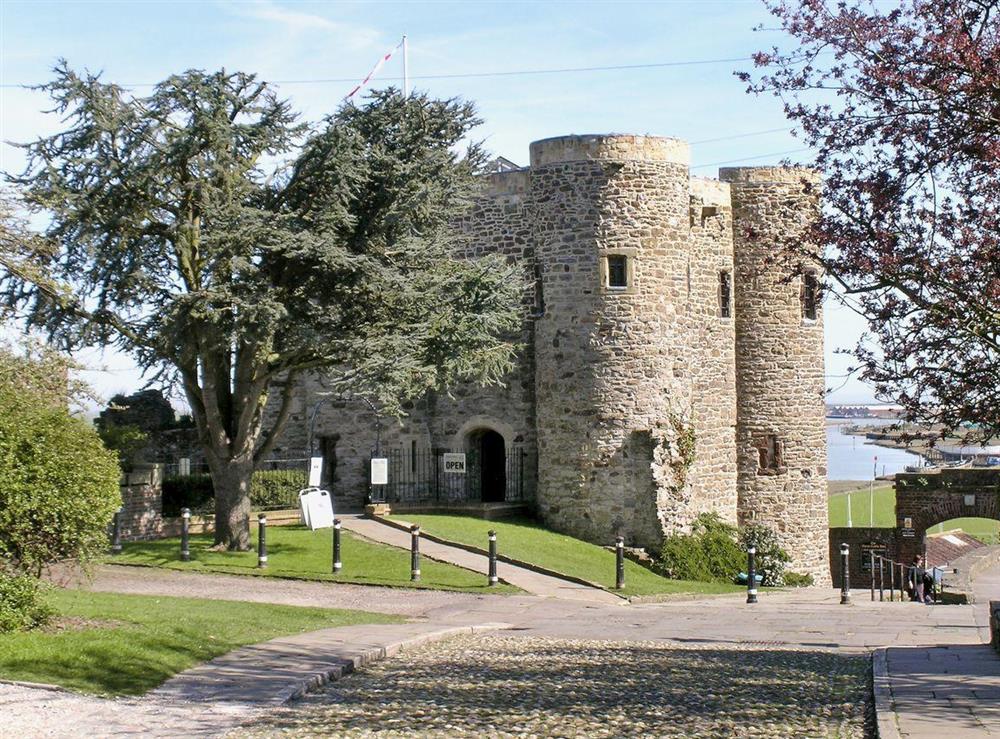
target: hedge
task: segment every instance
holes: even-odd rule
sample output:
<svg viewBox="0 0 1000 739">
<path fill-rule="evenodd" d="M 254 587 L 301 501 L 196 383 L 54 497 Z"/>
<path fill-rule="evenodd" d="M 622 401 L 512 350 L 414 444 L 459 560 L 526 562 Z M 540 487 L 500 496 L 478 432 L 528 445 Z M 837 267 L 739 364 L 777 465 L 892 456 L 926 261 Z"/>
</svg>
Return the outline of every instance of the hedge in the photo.
<svg viewBox="0 0 1000 739">
<path fill-rule="evenodd" d="M 256 509 L 298 508 L 298 492 L 307 485 L 307 473 L 302 470 L 258 470 L 253 474 L 250 493 L 251 505 Z M 163 516 L 179 516 L 182 508 L 187 507 L 197 513 L 212 513 L 214 509 L 214 490 L 210 474 L 197 474 L 186 476 L 172 476 L 164 478 L 163 487 Z"/>
</svg>

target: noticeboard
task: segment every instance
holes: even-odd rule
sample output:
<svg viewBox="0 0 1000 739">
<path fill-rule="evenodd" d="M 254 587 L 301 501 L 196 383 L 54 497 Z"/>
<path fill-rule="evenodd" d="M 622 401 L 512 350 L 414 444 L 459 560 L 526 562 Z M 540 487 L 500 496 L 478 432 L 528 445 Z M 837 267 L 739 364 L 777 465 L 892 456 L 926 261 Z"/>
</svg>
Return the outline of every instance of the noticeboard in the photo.
<svg viewBox="0 0 1000 739">
<path fill-rule="evenodd" d="M 311 487 L 316 487 L 320 485 L 321 481 L 323 462 L 323 457 L 310 457 L 310 463 L 308 485 Z"/>
<path fill-rule="evenodd" d="M 388 485 L 388 458 L 371 458 L 371 485 Z"/>
<path fill-rule="evenodd" d="M 872 555 L 886 557 L 888 556 L 888 550 L 885 544 L 873 542 L 861 543 L 860 548 L 861 557 L 860 564 L 860 572 L 868 572 L 871 568 Z"/>
</svg>

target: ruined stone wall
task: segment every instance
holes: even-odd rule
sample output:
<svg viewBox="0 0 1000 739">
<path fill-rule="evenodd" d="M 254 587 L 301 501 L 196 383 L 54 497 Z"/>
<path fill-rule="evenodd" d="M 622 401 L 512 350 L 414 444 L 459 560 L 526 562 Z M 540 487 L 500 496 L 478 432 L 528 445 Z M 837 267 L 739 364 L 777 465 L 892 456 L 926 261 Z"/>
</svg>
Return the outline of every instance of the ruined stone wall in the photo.
<svg viewBox="0 0 1000 739">
<path fill-rule="evenodd" d="M 733 276 L 733 249 L 732 216 L 729 186 L 710 179 L 692 178 L 690 185 L 690 213 L 691 245 L 688 271 L 690 288 L 688 301 L 689 353 L 687 360 L 693 376 L 692 418 L 695 436 L 694 461 L 688 475 L 691 488 L 691 500 L 687 516 L 689 520 L 704 512 L 717 512 L 725 521 L 737 523 L 736 468 L 736 415 L 735 322 L 732 290 Z M 720 276 L 723 272 L 727 275 L 730 288 L 727 317 L 723 315 Z"/>
<path fill-rule="evenodd" d="M 828 538 L 822 308 L 814 321 L 803 317 L 801 280 L 780 257 L 781 247 L 799 236 L 807 222 L 818 212 L 818 193 L 802 181 L 818 182 L 814 172 L 790 167 L 722 168 L 719 179 L 731 184 L 734 225 L 736 324 L 738 498 L 740 523 L 759 522 L 772 526 L 792 558 L 791 569 L 811 573 L 819 584 L 830 582 L 827 561 Z"/>
<path fill-rule="evenodd" d="M 684 313 L 688 295 L 689 208 L 687 146 L 680 141 L 637 136 L 587 136 L 544 140 L 531 145 L 531 189 L 536 253 L 543 270 L 544 314 L 536 323 L 536 400 L 539 456 L 538 508 L 547 525 L 596 542 L 609 542 L 620 532 L 630 545 L 657 547 L 664 531 L 682 523 L 689 501 L 677 436 L 690 423 L 691 381 Z M 607 256 L 626 256 L 630 277 L 626 288 L 607 288 Z"/>
</svg>

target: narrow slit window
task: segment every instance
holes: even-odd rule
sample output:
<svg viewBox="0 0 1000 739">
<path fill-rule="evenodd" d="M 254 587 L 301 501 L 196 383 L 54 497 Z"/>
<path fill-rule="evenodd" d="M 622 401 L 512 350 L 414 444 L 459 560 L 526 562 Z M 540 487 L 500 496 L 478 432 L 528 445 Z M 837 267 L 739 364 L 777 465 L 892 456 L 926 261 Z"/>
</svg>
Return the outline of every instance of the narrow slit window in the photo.
<svg viewBox="0 0 1000 739">
<path fill-rule="evenodd" d="M 416 473 L 417 469 L 417 442 L 415 439 L 410 441 L 410 452 L 411 472 Z"/>
<path fill-rule="evenodd" d="M 802 310 L 803 318 L 810 320 L 816 320 L 817 316 L 819 297 L 819 282 L 815 273 L 808 272 L 803 275 L 802 288 Z"/>
<path fill-rule="evenodd" d="M 719 271 L 719 315 L 723 318 L 729 318 L 732 314 L 732 289 L 731 274 L 727 271 Z"/>
<path fill-rule="evenodd" d="M 534 270 L 534 312 L 536 316 L 543 316 L 545 312 L 544 296 L 543 291 L 542 270 L 540 265 L 535 265 Z"/>
<path fill-rule="evenodd" d="M 625 255 L 607 255 L 608 281 L 608 287 L 615 288 L 621 288 L 628 287 L 627 258 Z"/>
</svg>

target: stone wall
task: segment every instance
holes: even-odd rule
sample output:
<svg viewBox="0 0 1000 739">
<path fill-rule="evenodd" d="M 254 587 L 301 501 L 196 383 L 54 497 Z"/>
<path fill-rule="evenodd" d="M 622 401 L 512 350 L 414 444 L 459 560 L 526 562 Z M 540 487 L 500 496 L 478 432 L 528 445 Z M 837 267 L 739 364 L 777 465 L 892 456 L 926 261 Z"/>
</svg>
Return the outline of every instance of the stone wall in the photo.
<svg viewBox="0 0 1000 739">
<path fill-rule="evenodd" d="M 162 527 L 162 491 L 163 465 L 136 465 L 132 472 L 123 475 L 120 488 L 122 499 L 122 512 L 120 520 L 120 532 L 122 541 L 135 541 L 159 538 Z"/>
<path fill-rule="evenodd" d="M 736 385 L 734 300 L 731 287 L 733 278 L 733 237 L 730 189 L 727 184 L 703 178 L 692 178 L 690 182 L 690 258 L 687 267 L 689 286 L 688 306 L 690 367 L 693 374 L 692 417 L 695 435 L 695 456 L 688 476 L 691 487 L 691 501 L 686 518 L 690 519 L 702 512 L 715 512 L 732 524 L 737 524 L 736 471 Z M 728 276 L 730 288 L 728 317 L 723 315 L 720 276 L 723 272 Z"/>
<path fill-rule="evenodd" d="M 722 168 L 719 178 L 731 184 L 734 226 L 736 329 L 738 502 L 741 523 L 758 522 L 772 526 L 792 558 L 791 569 L 812 574 L 820 584 L 828 577 L 826 558 L 828 531 L 824 395 L 825 391 L 822 312 L 813 320 L 803 317 L 802 280 L 781 257 L 782 247 L 799 238 L 809 221 L 818 214 L 817 176 L 813 171 L 790 168 Z"/>
<path fill-rule="evenodd" d="M 536 250 L 544 272 L 545 313 L 536 324 L 536 394 L 539 461 L 538 508 L 546 524 L 596 542 L 610 542 L 617 533 L 625 536 L 628 545 L 657 547 L 665 531 L 684 525 L 691 496 L 678 456 L 677 437 L 692 421 L 686 309 L 688 298 L 687 269 L 690 257 L 687 149 L 680 142 L 609 136 L 604 141 L 591 137 L 564 137 L 531 144 L 531 190 Z M 624 255 L 628 261 L 628 287 L 608 287 L 603 261 L 610 255 Z"/>
</svg>

